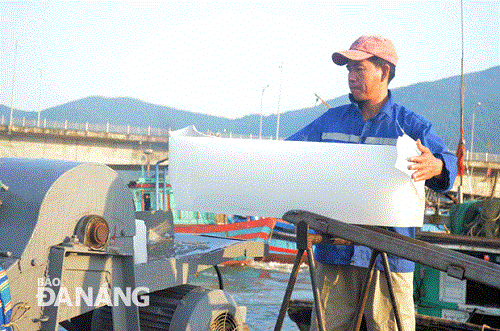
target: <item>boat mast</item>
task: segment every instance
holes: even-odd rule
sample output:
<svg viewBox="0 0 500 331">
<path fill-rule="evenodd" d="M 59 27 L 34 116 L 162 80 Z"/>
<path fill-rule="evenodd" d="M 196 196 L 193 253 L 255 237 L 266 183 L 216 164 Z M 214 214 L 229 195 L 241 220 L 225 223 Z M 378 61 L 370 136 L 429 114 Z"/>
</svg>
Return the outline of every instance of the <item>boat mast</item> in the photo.
<svg viewBox="0 0 500 331">
<path fill-rule="evenodd" d="M 460 183 L 458 189 L 458 199 L 459 203 L 463 203 L 463 185 L 464 163 L 465 146 L 464 133 L 464 75 L 464 44 L 463 9 L 463 0 L 461 0 L 461 80 L 460 93 L 461 97 L 460 102 L 460 141 L 457 149 L 457 153 L 458 161 L 457 159 L 458 172 L 460 176 Z"/>
</svg>

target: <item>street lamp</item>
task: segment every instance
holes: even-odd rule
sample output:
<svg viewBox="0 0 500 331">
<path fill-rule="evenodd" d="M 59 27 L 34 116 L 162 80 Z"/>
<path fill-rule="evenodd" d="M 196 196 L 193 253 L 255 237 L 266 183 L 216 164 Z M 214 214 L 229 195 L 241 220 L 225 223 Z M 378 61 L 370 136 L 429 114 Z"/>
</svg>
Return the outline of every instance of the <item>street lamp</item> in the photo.
<svg viewBox="0 0 500 331">
<path fill-rule="evenodd" d="M 41 92 L 42 74 L 42 68 L 38 68 L 40 72 L 39 92 L 38 101 L 38 115 L 37 126 L 40 127 L 40 122 L 41 104 Z"/>
<path fill-rule="evenodd" d="M 477 104 L 474 104 L 473 107 L 472 125 L 471 132 L 471 147 L 470 152 L 472 155 L 473 151 L 474 133 L 474 129 L 475 115 L 475 106 L 481 106 L 481 102 L 477 102 Z"/>
<path fill-rule="evenodd" d="M 263 116 L 263 110 L 262 112 L 263 104 L 263 96 L 266 89 L 267 88 L 269 87 L 269 84 L 262 89 L 261 99 L 260 108 L 260 117 L 259 134 L 259 139 L 262 139 L 262 134 Z"/>
<path fill-rule="evenodd" d="M 480 106 L 482 102 L 477 102 L 477 103 L 473 105 L 472 109 L 473 109 L 472 119 L 471 136 L 471 144 L 470 151 L 468 157 L 469 164 L 470 168 L 470 173 L 468 174 L 469 178 L 469 182 L 471 199 L 473 199 L 474 194 L 472 184 L 473 173 L 474 169 L 471 163 L 473 155 L 472 156 L 473 152 L 474 132 L 475 114 L 475 105 Z"/>
<path fill-rule="evenodd" d="M 9 127 L 12 127 L 13 117 L 13 104 L 14 92 L 15 76 L 16 72 L 17 56 L 17 50 L 19 46 L 18 43 L 18 41 L 16 39 L 15 46 L 14 62 L 13 75 L 12 81 L 11 100 L 11 109 L 10 114 Z"/>
</svg>

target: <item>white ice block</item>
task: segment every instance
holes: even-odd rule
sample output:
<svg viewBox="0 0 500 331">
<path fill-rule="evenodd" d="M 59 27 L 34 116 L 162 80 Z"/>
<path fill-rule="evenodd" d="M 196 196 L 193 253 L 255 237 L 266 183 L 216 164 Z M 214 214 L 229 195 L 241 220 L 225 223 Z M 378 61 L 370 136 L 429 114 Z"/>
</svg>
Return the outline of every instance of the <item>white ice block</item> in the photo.
<svg viewBox="0 0 500 331">
<path fill-rule="evenodd" d="M 219 138 L 202 136 L 191 128 L 172 133 L 169 144 L 169 176 L 178 209 L 231 214 L 263 216 L 281 218 L 285 212 L 294 209 L 302 209 L 352 224 L 418 227 L 422 225 L 425 200 L 424 193 L 424 182 L 414 182 L 411 178 L 411 171 L 407 170 L 408 158 L 419 154 L 414 141 L 407 136 L 399 137 L 397 146 L 283 141 Z"/>
</svg>

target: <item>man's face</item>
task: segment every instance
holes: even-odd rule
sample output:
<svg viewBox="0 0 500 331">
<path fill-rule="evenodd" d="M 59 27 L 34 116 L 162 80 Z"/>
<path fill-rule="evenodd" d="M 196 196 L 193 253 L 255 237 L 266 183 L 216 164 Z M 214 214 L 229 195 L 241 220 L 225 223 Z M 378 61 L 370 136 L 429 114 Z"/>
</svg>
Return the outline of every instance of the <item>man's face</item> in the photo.
<svg viewBox="0 0 500 331">
<path fill-rule="evenodd" d="M 371 100 L 375 101 L 379 100 L 385 84 L 382 80 L 383 72 L 382 68 L 376 66 L 368 60 L 356 61 L 349 60 L 347 65 L 348 73 L 348 82 L 350 90 L 355 100 L 360 101 L 367 101 Z"/>
</svg>

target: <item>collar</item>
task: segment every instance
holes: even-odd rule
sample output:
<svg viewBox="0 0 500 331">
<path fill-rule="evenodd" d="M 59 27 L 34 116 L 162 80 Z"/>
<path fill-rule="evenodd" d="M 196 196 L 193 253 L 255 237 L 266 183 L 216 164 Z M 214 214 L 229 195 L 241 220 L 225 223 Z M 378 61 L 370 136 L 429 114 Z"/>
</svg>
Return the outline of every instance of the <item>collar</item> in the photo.
<svg viewBox="0 0 500 331">
<path fill-rule="evenodd" d="M 391 90 L 388 90 L 388 99 L 384 105 L 382 107 L 377 115 L 374 116 L 379 116 L 384 117 L 386 116 L 391 117 L 392 115 L 392 111 L 391 111 L 393 103 L 392 95 Z M 349 93 L 349 99 L 351 103 L 355 105 L 358 110 L 359 110 L 358 101 L 356 101 L 353 97 L 351 93 Z"/>
</svg>

